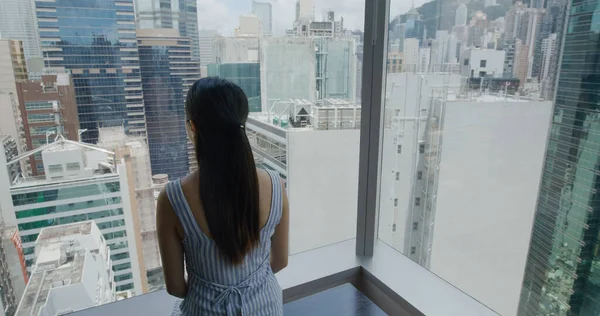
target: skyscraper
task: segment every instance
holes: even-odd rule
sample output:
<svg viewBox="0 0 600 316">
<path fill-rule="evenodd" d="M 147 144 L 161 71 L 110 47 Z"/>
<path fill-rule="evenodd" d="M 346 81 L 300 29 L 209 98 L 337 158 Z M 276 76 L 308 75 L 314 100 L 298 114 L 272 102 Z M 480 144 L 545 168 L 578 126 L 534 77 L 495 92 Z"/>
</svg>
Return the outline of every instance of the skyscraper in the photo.
<svg viewBox="0 0 600 316">
<path fill-rule="evenodd" d="M 252 13 L 257 15 L 262 24 L 262 29 L 261 27 L 262 34 L 268 35 L 272 35 L 272 7 L 270 3 L 266 2 L 260 2 L 252 1 Z"/>
<path fill-rule="evenodd" d="M 200 58 L 200 54 L 198 34 L 198 21 L 196 0 L 134 0 L 136 10 L 136 20 L 139 29 L 149 29 L 172 28 L 178 29 L 180 36 L 187 37 L 191 40 L 191 46 L 192 56 L 196 59 Z"/>
<path fill-rule="evenodd" d="M 600 82 L 600 34 L 597 30 L 598 22 L 595 16 L 599 13 L 600 0 L 590 1 L 573 0 L 569 14 L 569 26 L 564 31 L 564 42 L 554 107 L 554 116 L 550 131 L 544 167 L 521 296 L 519 315 L 597 315 L 600 311 L 599 261 L 598 256 L 600 221 L 600 94 L 596 88 Z"/>
<path fill-rule="evenodd" d="M 35 13 L 36 9 L 34 0 L 2 0 L 0 3 L 0 38 L 23 41 L 25 57 L 28 62 L 32 58 L 42 58 L 39 40 L 39 34 L 37 26 L 37 21 Z"/>
<path fill-rule="evenodd" d="M 199 77 L 199 66 L 197 62 L 193 61 L 189 45 L 191 41 L 187 38 L 179 37 L 177 29 L 146 29 L 137 31 L 143 92 L 145 99 L 145 110 L 147 119 L 148 141 L 152 170 L 153 174 L 168 174 L 171 179 L 185 176 L 189 171 L 187 147 L 187 136 L 185 128 L 185 97 L 189 88 Z"/>
<path fill-rule="evenodd" d="M 139 66 L 139 60 L 135 30 L 135 19 L 133 0 L 97 0 L 81 1 L 58 0 L 54 1 L 35 2 L 41 42 L 46 67 L 69 70 L 73 76 L 80 127 L 88 131 L 81 135 L 84 141 L 93 143 L 97 141 L 99 127 L 116 126 L 124 126 L 127 134 L 145 136 L 146 132 L 146 124 Z M 90 19 L 94 20 L 95 26 L 90 26 Z"/>
<path fill-rule="evenodd" d="M 466 25 L 467 19 L 467 12 L 468 10 L 465 4 L 460 4 L 456 10 L 455 21 L 455 26 L 459 26 Z"/>
</svg>

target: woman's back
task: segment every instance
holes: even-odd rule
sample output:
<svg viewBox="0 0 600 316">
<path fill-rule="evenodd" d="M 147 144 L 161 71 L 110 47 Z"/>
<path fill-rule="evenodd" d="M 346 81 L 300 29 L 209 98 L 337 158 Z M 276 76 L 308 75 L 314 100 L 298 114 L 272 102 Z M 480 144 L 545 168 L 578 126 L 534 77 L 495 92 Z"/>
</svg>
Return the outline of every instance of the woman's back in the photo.
<svg viewBox="0 0 600 316">
<path fill-rule="evenodd" d="M 277 173 L 259 171 L 259 200 L 261 220 L 260 241 L 257 247 L 248 252 L 240 265 L 233 265 L 223 255 L 211 237 L 210 229 L 202 208 L 202 202 L 197 194 L 197 172 L 181 180 L 173 181 L 167 184 L 166 191 L 174 212 L 179 220 L 178 230 L 182 233 L 186 267 L 188 275 L 188 292 L 180 307 L 184 315 L 214 314 L 225 313 L 229 314 L 242 311 L 247 315 L 281 315 L 281 291 L 272 272 L 270 259 L 271 249 L 271 238 L 282 217 L 283 193 L 281 182 Z"/>
<path fill-rule="evenodd" d="M 276 172 L 257 171 L 250 143 L 245 132 L 245 124 L 249 111 L 247 97 L 240 87 L 226 80 L 214 77 L 207 77 L 196 81 L 188 92 L 185 106 L 186 114 L 186 131 L 195 148 L 198 170 L 185 178 L 168 183 L 157 199 L 157 232 L 167 293 L 184 299 L 179 310 L 185 315 L 197 315 L 201 314 L 222 315 L 243 314 L 278 315 L 282 313 L 282 292 L 273 274 L 287 266 L 289 221 L 284 186 Z"/>
</svg>

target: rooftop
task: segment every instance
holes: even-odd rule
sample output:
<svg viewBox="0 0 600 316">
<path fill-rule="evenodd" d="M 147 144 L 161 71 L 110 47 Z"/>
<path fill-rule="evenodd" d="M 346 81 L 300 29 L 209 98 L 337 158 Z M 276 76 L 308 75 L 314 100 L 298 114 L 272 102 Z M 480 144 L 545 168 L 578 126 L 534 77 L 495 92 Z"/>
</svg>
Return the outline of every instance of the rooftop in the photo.
<svg viewBox="0 0 600 316">
<path fill-rule="evenodd" d="M 66 236 L 77 235 L 85 235 L 91 233 L 92 223 L 90 220 L 85 222 L 80 222 L 71 224 L 63 225 L 58 226 L 46 227 L 41 230 L 37 240 L 38 243 L 43 241 L 45 243 L 50 243 L 62 240 L 62 238 Z"/>
</svg>

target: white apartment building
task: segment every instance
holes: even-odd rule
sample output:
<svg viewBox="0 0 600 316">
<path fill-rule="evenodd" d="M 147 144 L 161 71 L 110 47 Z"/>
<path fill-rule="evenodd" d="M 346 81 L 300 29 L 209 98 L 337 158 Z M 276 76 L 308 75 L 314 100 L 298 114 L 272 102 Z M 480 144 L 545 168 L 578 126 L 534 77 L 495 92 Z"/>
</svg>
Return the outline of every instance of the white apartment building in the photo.
<svg viewBox="0 0 600 316">
<path fill-rule="evenodd" d="M 505 51 L 499 50 L 476 48 L 471 47 L 462 52 L 460 64 L 460 72 L 463 77 L 467 77 L 476 78 L 489 76 L 496 77 L 503 77 L 504 67 Z"/>
<path fill-rule="evenodd" d="M 554 34 L 550 34 L 548 38 L 542 40 L 541 48 L 542 54 L 542 59 L 540 79 L 541 80 L 542 90 L 554 89 L 548 86 L 552 84 L 548 79 L 548 75 L 550 71 L 551 67 L 551 61 L 552 55 L 555 51 L 557 43 L 557 33 L 552 33 Z"/>
<path fill-rule="evenodd" d="M 467 98 L 460 95 L 461 78 L 457 75 L 439 75 L 391 74 L 387 82 L 380 207 L 379 238 L 401 251 L 410 258 L 502 315 L 512 315 L 516 313 L 528 249 L 552 108 L 552 102 L 484 95 L 474 98 Z M 512 295 L 497 296 L 498 290 Z"/>
<path fill-rule="evenodd" d="M 0 165 L 9 165 L 40 152 L 44 163 L 45 177 L 20 177 L 9 183 L 6 168 L 0 168 L 0 205 L 6 225 L 16 225 L 20 231 L 26 262 L 29 269 L 36 263 L 35 242 L 42 229 L 46 227 L 92 220 L 96 223 L 111 249 L 111 258 L 114 263 L 113 269 L 116 291 L 125 291 L 130 290 L 138 294 L 143 293 L 146 286 L 143 264 L 136 226 L 139 221 L 135 202 L 130 199 L 135 193 L 132 171 L 127 166 L 127 157 L 119 160 L 116 153 L 93 145 L 66 140 L 61 136 L 57 136 L 55 142 L 26 153 L 7 162 L 4 153 L 0 151 Z"/>
<path fill-rule="evenodd" d="M 35 244 L 36 263 L 24 293 L 19 304 L 16 315 L 61 315 L 91 307 L 109 303 L 115 301 L 115 284 L 113 280 L 113 263 L 110 257 L 110 250 L 105 239 L 94 221 L 82 222 L 43 228 L 40 233 Z"/>
<path fill-rule="evenodd" d="M 282 103 L 278 110 L 271 113 L 256 114 L 248 119 L 246 128 L 258 167 L 276 170 L 286 181 L 290 209 L 296 211 L 290 213 L 290 254 L 296 253 L 354 238 L 356 233 L 356 199 L 358 187 L 358 169 L 360 125 L 360 106 L 340 100 L 331 99 L 322 101 L 318 104 L 307 100 L 294 99 Z"/>
<path fill-rule="evenodd" d="M 417 71 L 417 67 L 420 61 L 419 46 L 419 40 L 415 38 L 405 38 L 403 46 L 403 57 L 404 55 L 403 63 L 403 67 L 405 72 L 413 72 Z"/>
</svg>

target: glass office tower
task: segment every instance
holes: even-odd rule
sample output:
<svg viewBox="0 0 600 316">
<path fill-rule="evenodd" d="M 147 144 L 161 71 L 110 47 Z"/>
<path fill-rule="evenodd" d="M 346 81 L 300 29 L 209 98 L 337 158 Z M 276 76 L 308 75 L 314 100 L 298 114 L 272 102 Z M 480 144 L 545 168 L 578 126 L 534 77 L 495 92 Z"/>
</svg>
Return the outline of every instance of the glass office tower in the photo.
<svg viewBox="0 0 600 316">
<path fill-rule="evenodd" d="M 564 45 L 555 101 L 554 115 L 551 127 L 542 179 L 519 307 L 519 315 L 598 315 L 600 311 L 600 161 L 600 21 L 600 1 L 573 0 L 564 32 Z"/>
<path fill-rule="evenodd" d="M 261 112 L 260 79 L 260 63 L 228 63 L 226 64 L 209 64 L 207 68 L 208 76 L 217 76 L 228 80 L 240 86 L 248 98 L 250 112 Z"/>
<path fill-rule="evenodd" d="M 147 119 L 148 141 L 151 165 L 153 174 L 168 174 L 170 179 L 176 179 L 184 176 L 189 173 L 189 160 L 187 148 L 187 136 L 185 128 L 185 101 L 188 90 L 199 77 L 199 63 L 192 60 L 190 48 L 190 39 L 179 36 L 177 29 L 145 29 L 137 31 L 143 91 L 145 100 L 145 110 Z"/>
<path fill-rule="evenodd" d="M 64 0 L 36 1 L 36 11 L 45 66 L 50 68 L 65 69 L 71 72 L 75 88 L 77 108 L 79 117 L 80 127 L 88 130 L 82 134 L 82 141 L 97 143 L 99 127 L 123 126 L 128 135 L 145 136 L 146 128 L 135 27 L 135 18 L 133 0 L 90 0 L 86 1 Z"/>
</svg>

